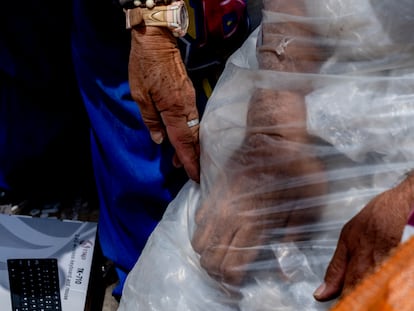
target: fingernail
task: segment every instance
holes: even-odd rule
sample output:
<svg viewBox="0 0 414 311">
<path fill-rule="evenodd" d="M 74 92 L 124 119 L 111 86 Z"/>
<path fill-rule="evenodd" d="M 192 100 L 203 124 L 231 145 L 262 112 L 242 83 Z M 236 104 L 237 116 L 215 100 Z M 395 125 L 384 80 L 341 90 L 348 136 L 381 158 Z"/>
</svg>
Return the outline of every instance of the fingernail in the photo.
<svg viewBox="0 0 414 311">
<path fill-rule="evenodd" d="M 163 142 L 163 138 L 164 138 L 162 133 L 160 132 L 150 132 L 151 137 L 154 142 L 158 144 L 161 144 Z"/>
<path fill-rule="evenodd" d="M 324 283 L 322 283 L 315 291 L 313 294 L 315 297 L 318 297 L 322 295 L 326 288 L 326 284 Z"/>
</svg>

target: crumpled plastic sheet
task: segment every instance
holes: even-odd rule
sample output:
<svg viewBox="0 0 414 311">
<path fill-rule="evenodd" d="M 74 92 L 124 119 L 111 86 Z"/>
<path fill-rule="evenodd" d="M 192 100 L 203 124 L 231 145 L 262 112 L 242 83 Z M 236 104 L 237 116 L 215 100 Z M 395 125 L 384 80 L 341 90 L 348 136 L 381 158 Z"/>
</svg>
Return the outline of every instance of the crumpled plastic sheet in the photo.
<svg viewBox="0 0 414 311">
<path fill-rule="evenodd" d="M 202 175 L 201 186 L 191 181 L 187 183 L 169 206 L 162 220 L 152 234 L 140 258 L 127 279 L 120 305 L 119 311 L 143 310 L 160 311 L 199 311 L 204 310 L 225 311 L 328 310 L 334 301 L 322 303 L 314 300 L 311 294 L 321 282 L 336 245 L 342 226 L 376 195 L 397 184 L 414 165 L 414 124 L 413 120 L 414 108 L 414 31 L 414 3 L 410 0 L 391 1 L 385 0 L 306 0 L 309 16 L 301 17 L 264 11 L 262 23 L 293 20 L 317 29 L 319 43 L 330 47 L 332 54 L 321 66 L 319 73 L 309 74 L 278 72 L 259 70 L 256 55 L 256 44 L 260 44 L 260 28 L 254 31 L 239 50 L 232 55 L 209 101 L 201 123 L 201 155 Z M 315 221 L 293 229 L 307 235 L 309 239 L 293 242 L 275 240 L 268 244 L 260 246 L 272 255 L 249 264 L 250 282 L 240 287 L 237 295 L 209 276 L 199 263 L 199 256 L 190 245 L 195 226 L 194 215 L 201 202 L 214 187 L 218 174 L 226 170 L 226 163 L 241 144 L 245 133 L 247 108 L 254 88 L 293 89 L 305 86 L 313 86 L 306 98 L 308 132 L 320 139 L 314 146 L 317 155 L 324 163 L 329 190 L 321 199 L 324 208 Z M 280 228 L 275 233 L 289 235 L 289 228 Z"/>
</svg>

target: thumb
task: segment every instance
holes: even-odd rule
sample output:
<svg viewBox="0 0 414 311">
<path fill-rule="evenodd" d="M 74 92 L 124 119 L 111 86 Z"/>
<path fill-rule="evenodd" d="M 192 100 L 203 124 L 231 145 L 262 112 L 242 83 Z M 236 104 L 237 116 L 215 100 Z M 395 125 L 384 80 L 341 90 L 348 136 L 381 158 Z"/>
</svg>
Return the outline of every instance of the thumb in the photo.
<svg viewBox="0 0 414 311">
<path fill-rule="evenodd" d="M 348 251 L 346 245 L 340 240 L 337 247 L 333 257 L 328 267 L 324 278 L 324 282 L 316 289 L 313 295 L 316 300 L 321 301 L 325 301 L 333 299 L 340 295 L 342 290 L 343 286 L 348 265 Z"/>
</svg>

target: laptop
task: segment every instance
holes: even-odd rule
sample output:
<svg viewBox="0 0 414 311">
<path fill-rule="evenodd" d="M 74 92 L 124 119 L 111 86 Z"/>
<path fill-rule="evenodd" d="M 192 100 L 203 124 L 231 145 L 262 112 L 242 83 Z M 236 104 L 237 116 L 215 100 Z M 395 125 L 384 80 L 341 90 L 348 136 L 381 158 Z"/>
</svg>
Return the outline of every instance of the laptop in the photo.
<svg viewBox="0 0 414 311">
<path fill-rule="evenodd" d="M 97 223 L 13 215 L 0 214 L 0 298 L 2 311 L 35 311 L 49 310 L 62 311 L 85 310 L 95 248 Z"/>
</svg>

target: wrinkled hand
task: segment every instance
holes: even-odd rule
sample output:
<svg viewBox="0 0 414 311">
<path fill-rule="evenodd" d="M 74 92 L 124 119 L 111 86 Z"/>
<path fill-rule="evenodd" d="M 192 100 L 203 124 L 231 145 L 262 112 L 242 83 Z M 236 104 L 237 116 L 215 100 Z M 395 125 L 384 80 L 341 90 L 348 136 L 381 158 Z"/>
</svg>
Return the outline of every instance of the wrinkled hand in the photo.
<svg viewBox="0 0 414 311">
<path fill-rule="evenodd" d="M 414 199 L 413 195 L 414 189 L 411 183 L 412 176 L 407 179 L 394 188 L 384 192 L 373 199 L 354 217 L 343 227 L 335 253 L 326 271 L 324 283 L 316 290 L 314 295 L 317 300 L 323 301 L 335 298 L 339 295 L 348 293 L 361 279 L 387 258 L 391 250 L 398 245 L 401 239 L 403 230 L 408 218 Z"/>
<path fill-rule="evenodd" d="M 299 171 L 305 175 L 318 174 L 322 169 L 318 161 L 313 158 L 281 163 L 282 169 L 266 167 L 266 163 L 269 158 L 243 154 L 242 157 L 250 157 L 253 163 L 241 162 L 239 169 L 226 165 L 226 176 L 217 177 L 217 183 L 214 188 L 197 211 L 196 216 L 196 229 L 193 235 L 192 242 L 193 247 L 200 256 L 200 263 L 210 276 L 223 284 L 235 286 L 239 285 L 247 275 L 249 270 L 248 265 L 254 262 L 263 246 L 269 243 L 271 239 L 284 239 L 280 232 L 275 233 L 275 228 L 283 228 L 313 222 L 315 217 L 319 217 L 319 207 L 303 206 L 306 198 L 321 195 L 326 191 L 324 183 L 297 184 Z M 284 174 L 286 166 L 290 166 L 291 179 Z M 266 152 L 267 145 L 260 150 L 253 152 Z M 263 160 L 263 165 L 261 170 L 259 160 Z M 269 153 L 269 157 L 274 159 L 275 155 Z M 289 180 L 291 184 L 287 186 Z"/>
<path fill-rule="evenodd" d="M 138 103 L 143 120 L 149 130 L 153 141 L 160 144 L 167 135 L 176 152 L 173 162 L 176 167 L 183 166 L 190 178 L 199 183 L 199 125 L 190 128 L 187 124 L 188 121 L 199 118 L 195 98 L 195 92 L 190 79 L 189 79 L 176 43 L 176 39 L 167 28 L 159 27 L 138 27 L 131 29 L 131 49 L 129 63 L 129 82 L 133 99 Z"/>
</svg>

